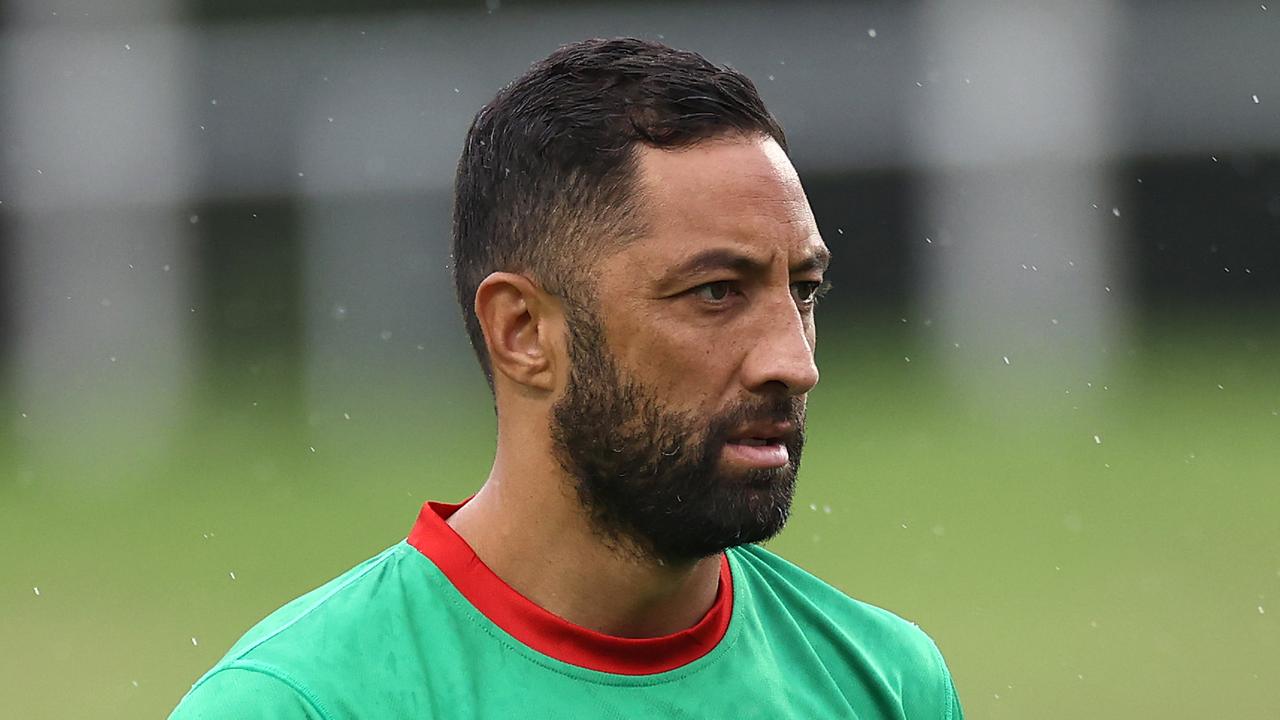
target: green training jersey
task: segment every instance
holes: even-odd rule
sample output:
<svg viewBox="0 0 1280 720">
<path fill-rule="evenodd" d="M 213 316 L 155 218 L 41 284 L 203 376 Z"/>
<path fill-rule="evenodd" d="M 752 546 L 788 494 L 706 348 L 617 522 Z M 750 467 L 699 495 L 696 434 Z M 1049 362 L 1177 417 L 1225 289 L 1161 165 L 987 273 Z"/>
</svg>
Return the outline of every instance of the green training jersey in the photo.
<svg viewBox="0 0 1280 720">
<path fill-rule="evenodd" d="M 183 698 L 170 720 L 252 720 L 384 718 L 530 719 L 623 718 L 828 718 L 961 720 L 962 715 L 949 673 L 935 644 L 916 626 L 888 612 L 854 600 L 783 559 L 754 545 L 724 552 L 719 590 L 711 610 L 691 629 L 659 638 L 618 638 L 576 626 L 540 608 L 500 580 L 445 522 L 458 505 L 426 504 L 409 538 L 276 611 L 248 632 Z"/>
</svg>

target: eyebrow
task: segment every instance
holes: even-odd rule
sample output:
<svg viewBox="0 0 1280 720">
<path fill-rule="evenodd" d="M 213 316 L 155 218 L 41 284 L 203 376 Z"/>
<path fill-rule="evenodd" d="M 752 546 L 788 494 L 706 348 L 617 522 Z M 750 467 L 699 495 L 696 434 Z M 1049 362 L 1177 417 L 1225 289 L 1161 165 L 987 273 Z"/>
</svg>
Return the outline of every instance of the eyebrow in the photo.
<svg viewBox="0 0 1280 720">
<path fill-rule="evenodd" d="M 689 276 L 721 270 L 730 270 L 744 274 L 761 274 L 767 269 L 768 263 L 736 250 L 724 248 L 706 250 L 696 254 L 672 268 L 661 277 L 660 283 L 665 285 Z M 831 255 L 829 250 L 822 247 L 788 269 L 793 274 L 826 269 L 829 264 Z"/>
<path fill-rule="evenodd" d="M 831 253 L 824 245 L 798 263 L 789 268 L 790 272 L 794 274 L 816 270 L 825 271 L 829 266 L 831 258 Z"/>
</svg>

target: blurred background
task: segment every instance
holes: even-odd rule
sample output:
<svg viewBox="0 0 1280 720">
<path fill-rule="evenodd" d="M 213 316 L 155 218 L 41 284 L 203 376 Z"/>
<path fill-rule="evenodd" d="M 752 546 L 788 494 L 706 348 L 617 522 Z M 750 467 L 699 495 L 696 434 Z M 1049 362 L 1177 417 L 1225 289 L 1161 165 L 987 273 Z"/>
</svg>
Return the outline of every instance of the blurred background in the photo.
<svg viewBox="0 0 1280 720">
<path fill-rule="evenodd" d="M 447 253 L 452 170 L 470 117 L 501 86 L 562 43 L 593 36 L 636 35 L 699 51 L 749 74 L 784 125 L 824 236 L 836 255 L 833 290 L 819 311 L 821 384 L 811 397 L 810 439 L 793 520 L 771 547 L 854 595 L 919 622 L 943 648 L 970 718 L 1280 717 L 1280 8 L 1254 2 L 802 2 L 650 3 L 351 0 L 0 0 L 0 715 L 16 718 L 161 717 L 245 629 L 272 609 L 405 536 L 423 500 L 465 498 L 485 477 L 494 443 L 491 405 L 452 300 Z"/>
</svg>

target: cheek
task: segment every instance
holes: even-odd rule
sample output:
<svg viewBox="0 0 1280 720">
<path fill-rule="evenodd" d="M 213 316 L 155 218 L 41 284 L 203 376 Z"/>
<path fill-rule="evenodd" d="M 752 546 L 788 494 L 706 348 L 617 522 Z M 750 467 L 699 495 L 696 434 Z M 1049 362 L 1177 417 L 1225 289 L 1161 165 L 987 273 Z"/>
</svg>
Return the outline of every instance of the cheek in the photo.
<svg viewBox="0 0 1280 720">
<path fill-rule="evenodd" d="M 724 397 L 729 395 L 743 349 L 740 342 L 721 340 L 698 342 L 654 342 L 640 362 L 649 364 L 651 371 L 661 374 L 654 387 L 664 387 L 667 401 L 675 405 L 699 410 L 717 408 Z"/>
</svg>

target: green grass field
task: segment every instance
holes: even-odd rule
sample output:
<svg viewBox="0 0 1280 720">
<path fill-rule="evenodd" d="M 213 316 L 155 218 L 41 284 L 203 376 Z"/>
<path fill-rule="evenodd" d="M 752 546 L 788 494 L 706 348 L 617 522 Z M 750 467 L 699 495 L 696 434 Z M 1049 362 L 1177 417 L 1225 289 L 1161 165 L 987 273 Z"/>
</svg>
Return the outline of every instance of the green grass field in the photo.
<svg viewBox="0 0 1280 720">
<path fill-rule="evenodd" d="M 943 371 L 942 353 L 916 346 L 906 333 L 881 330 L 821 349 L 823 381 L 811 399 L 810 438 L 793 520 L 771 547 L 859 598 L 892 609 L 928 630 L 946 653 L 969 718 L 1275 718 L 1280 710 L 1280 334 L 1266 317 L 1246 326 L 1208 320 L 1153 330 L 1088 382 L 1057 382 L 1048 368 L 1003 387 L 997 374 L 979 389 Z M 243 630 L 274 608 L 403 537 L 423 500 L 463 498 L 484 478 L 492 446 L 492 421 L 485 389 L 471 368 L 417 369 L 352 390 L 353 401 L 298 413 L 272 395 L 271 384 L 242 385 L 234 378 L 194 406 L 159 458 L 132 455 L 128 412 L 122 412 L 111 452 L 81 452 L 71 430 L 64 450 L 33 457 L 12 437 L 0 441 L 0 715 L 7 718 L 161 718 Z"/>
</svg>

